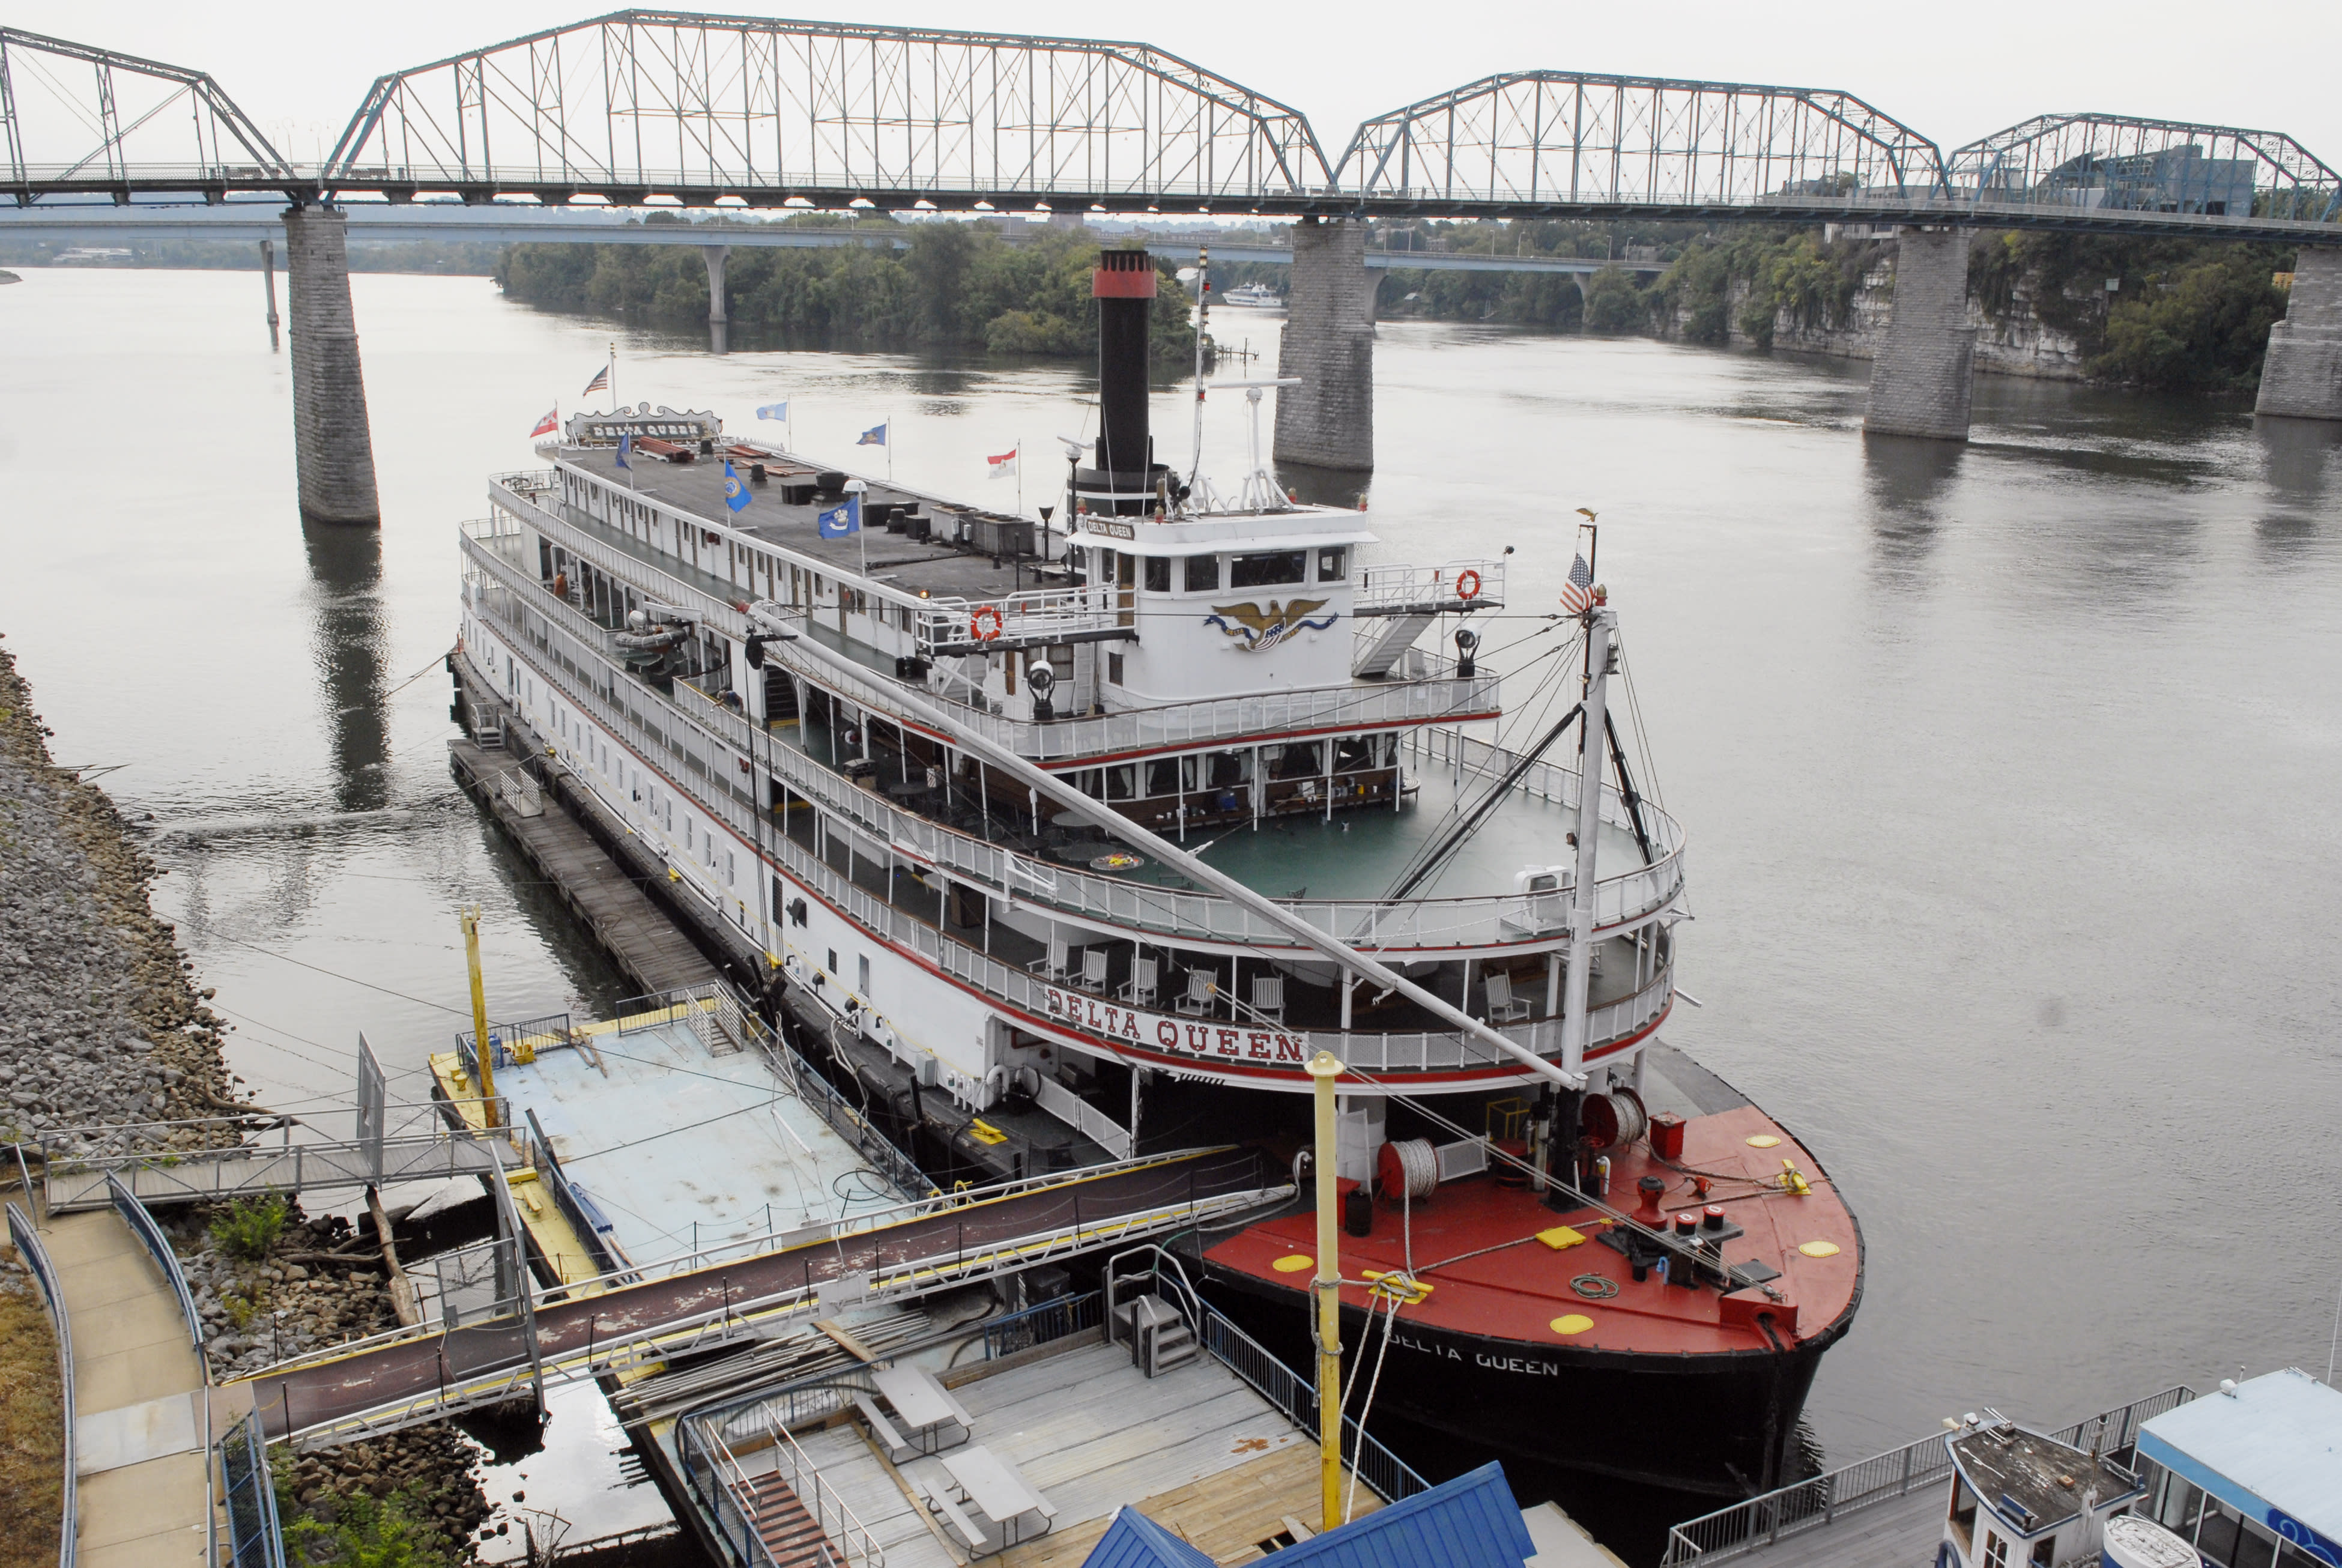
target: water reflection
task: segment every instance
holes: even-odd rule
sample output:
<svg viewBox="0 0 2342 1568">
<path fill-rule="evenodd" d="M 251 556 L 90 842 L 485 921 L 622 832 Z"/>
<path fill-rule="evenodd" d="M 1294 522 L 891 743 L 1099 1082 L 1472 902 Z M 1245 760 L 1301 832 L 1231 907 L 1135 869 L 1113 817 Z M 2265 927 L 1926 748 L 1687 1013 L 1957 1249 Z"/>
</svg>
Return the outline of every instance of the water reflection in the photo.
<svg viewBox="0 0 2342 1568">
<path fill-rule="evenodd" d="M 2267 484 L 2281 498 L 2313 502 L 2321 496 L 2326 487 L 2327 468 L 2337 451 L 2342 451 L 2342 422 L 2264 417 L 2254 420 L 2255 433 L 2261 445 Z"/>
<path fill-rule="evenodd" d="M 304 520 L 303 528 L 314 592 L 315 619 L 313 654 L 331 736 L 335 804 L 343 811 L 375 810 L 389 803 L 389 746 L 385 708 L 384 649 L 389 628 L 381 594 L 382 557 L 379 529 L 318 524 Z"/>
<path fill-rule="evenodd" d="M 1939 504 L 1958 474 L 1967 449 L 1960 443 L 1867 434 L 1863 442 L 1866 487 L 1870 501 L 1874 573 L 1884 584 L 1911 587 L 1937 544 Z"/>
</svg>

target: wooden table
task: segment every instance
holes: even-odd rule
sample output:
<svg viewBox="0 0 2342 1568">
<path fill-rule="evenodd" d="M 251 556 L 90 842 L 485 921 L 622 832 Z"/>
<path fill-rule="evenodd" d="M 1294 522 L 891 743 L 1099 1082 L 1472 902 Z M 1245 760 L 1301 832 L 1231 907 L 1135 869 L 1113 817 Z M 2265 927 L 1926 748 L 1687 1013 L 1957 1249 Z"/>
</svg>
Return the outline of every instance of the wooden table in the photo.
<svg viewBox="0 0 2342 1568">
<path fill-rule="evenodd" d="M 941 1458 L 941 1463 L 969 1503 L 1001 1529 L 1004 1546 L 1048 1532 L 1056 1511 L 1027 1483 L 1015 1465 L 983 1444 L 970 1444 Z"/>
</svg>

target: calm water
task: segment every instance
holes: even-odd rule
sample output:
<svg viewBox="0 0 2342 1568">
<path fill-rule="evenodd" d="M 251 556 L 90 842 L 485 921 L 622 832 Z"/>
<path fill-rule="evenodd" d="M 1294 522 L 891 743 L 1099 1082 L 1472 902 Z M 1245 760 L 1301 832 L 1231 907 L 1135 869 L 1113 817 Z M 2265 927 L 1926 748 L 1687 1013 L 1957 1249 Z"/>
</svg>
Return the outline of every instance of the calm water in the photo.
<svg viewBox="0 0 2342 1568">
<path fill-rule="evenodd" d="M 1515 547 L 1514 613 L 1551 608 L 1578 505 L 1593 507 L 1664 803 L 1689 824 L 1696 924 L 1683 927 L 1686 1007 L 1669 1034 L 1804 1134 L 1861 1214 L 1871 1251 L 1868 1293 L 1854 1334 L 1827 1360 L 1808 1415 L 1833 1460 L 1857 1458 L 1981 1404 L 2058 1422 L 2166 1384 L 2327 1360 L 2342 1247 L 2323 1216 L 2342 1161 L 2331 1122 L 2342 1098 L 2342 970 L 2330 916 L 2342 876 L 2342 427 L 2257 426 L 2247 414 L 1986 378 L 1968 448 L 1864 441 L 1857 429 L 1867 368 L 1436 325 L 1382 329 L 1372 518 L 1386 558 L 1432 561 Z M 280 1109 L 343 1097 L 361 1027 L 408 1087 L 466 1009 L 457 908 L 485 905 L 491 1008 L 505 1015 L 596 1006 L 617 985 L 452 787 L 445 759 L 457 519 L 485 514 L 484 476 L 532 464 L 525 433 L 604 363 L 608 329 L 505 305 L 487 281 L 363 275 L 355 280 L 387 524 L 374 534 L 304 534 L 294 507 L 287 363 L 269 351 L 250 275 L 34 271 L 0 293 L 0 624 L 40 695 L 63 763 L 125 764 L 105 783 L 162 829 L 160 901 L 238 1028 L 235 1065 Z M 855 432 L 891 417 L 898 478 L 1005 503 L 981 456 L 1025 442 L 1029 504 L 1056 474 L 1052 436 L 1081 428 L 1076 371 L 780 351 L 710 357 L 691 341 L 621 335 L 618 394 L 719 412 L 742 429 L 755 404 L 790 397 L 800 445 L 847 458 Z M 1213 401 L 1206 466 L 1231 490 L 1243 471 L 1244 404 Z M 1185 452 L 1189 404 L 1157 400 L 1158 445 Z M 1272 320 L 1220 324 L 1274 353 Z"/>
</svg>

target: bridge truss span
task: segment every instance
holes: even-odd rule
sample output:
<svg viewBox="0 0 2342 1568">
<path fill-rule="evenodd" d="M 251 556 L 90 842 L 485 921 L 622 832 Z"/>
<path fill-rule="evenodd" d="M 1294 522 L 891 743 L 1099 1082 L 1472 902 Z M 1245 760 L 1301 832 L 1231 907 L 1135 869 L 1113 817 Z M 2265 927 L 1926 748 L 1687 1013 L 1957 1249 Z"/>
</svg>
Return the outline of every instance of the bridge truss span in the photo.
<svg viewBox="0 0 2342 1568">
<path fill-rule="evenodd" d="M 696 205 L 732 198 L 752 205 L 1068 205 L 1129 210 L 1296 198 L 1331 183 L 1320 147 L 1302 114 L 1185 60 L 1142 44 L 628 10 L 380 77 L 344 133 L 323 174 L 325 185 L 405 193 L 458 190 L 473 200 L 519 193 L 555 202 L 591 194 L 625 205 L 656 196 Z"/>
<path fill-rule="evenodd" d="M 2330 224 L 2342 215 L 2342 175 L 2284 133 L 2099 114 L 2057 114 L 2038 116 L 1958 148 L 1950 155 L 1947 171 L 1954 198 L 1987 209 L 2029 208 L 2115 219 L 2132 214 L 2179 215 L 2201 218 Z"/>
<path fill-rule="evenodd" d="M 0 188 L 23 206 L 47 194 L 103 195 L 127 205 L 134 190 L 195 191 L 215 201 L 228 188 L 291 184 L 295 174 L 255 125 L 205 73 L 73 42 L 0 26 Z"/>
<path fill-rule="evenodd" d="M 1943 164 L 1937 144 L 1863 101 L 1843 92 L 1542 71 L 1492 75 L 1362 123 L 1337 165 L 1338 184 L 1376 212 L 1478 210 L 1490 215 L 1676 215 L 1839 212 L 1868 203 L 1920 205 L 1944 193 Z"/>
</svg>

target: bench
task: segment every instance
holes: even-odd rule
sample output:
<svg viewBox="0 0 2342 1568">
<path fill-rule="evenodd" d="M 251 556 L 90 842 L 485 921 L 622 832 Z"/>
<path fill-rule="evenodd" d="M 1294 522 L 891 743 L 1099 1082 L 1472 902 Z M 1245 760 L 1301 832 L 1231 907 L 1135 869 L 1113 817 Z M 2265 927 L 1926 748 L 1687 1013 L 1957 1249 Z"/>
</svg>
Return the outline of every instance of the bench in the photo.
<svg viewBox="0 0 2342 1568">
<path fill-rule="evenodd" d="M 923 1495 L 926 1505 L 930 1512 L 937 1515 L 967 1547 L 972 1556 L 990 1555 L 1000 1549 L 1000 1543 L 990 1541 L 955 1503 L 933 1491 L 924 1491 Z"/>
<path fill-rule="evenodd" d="M 868 1394 L 857 1393 L 854 1397 L 855 1406 L 868 1425 L 873 1436 L 891 1462 L 899 1464 L 918 1456 L 921 1451 L 905 1440 Z"/>
</svg>

